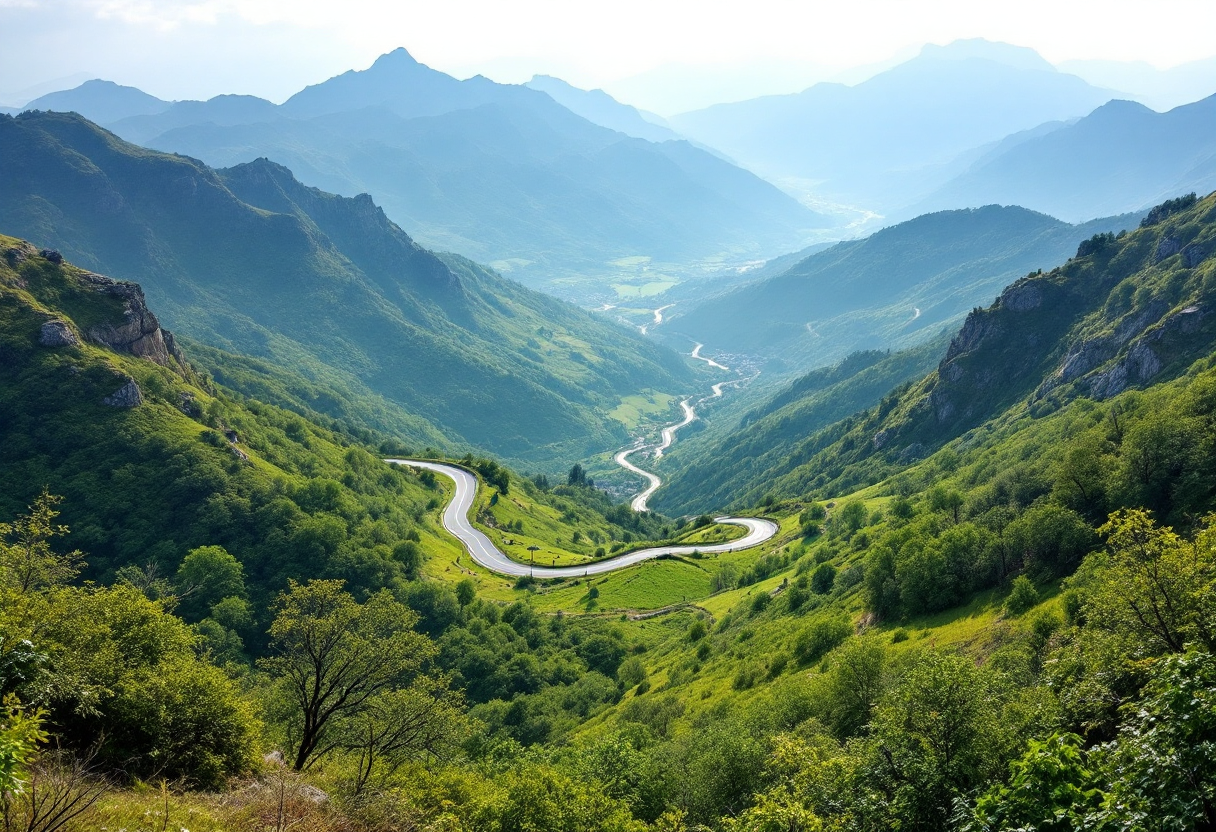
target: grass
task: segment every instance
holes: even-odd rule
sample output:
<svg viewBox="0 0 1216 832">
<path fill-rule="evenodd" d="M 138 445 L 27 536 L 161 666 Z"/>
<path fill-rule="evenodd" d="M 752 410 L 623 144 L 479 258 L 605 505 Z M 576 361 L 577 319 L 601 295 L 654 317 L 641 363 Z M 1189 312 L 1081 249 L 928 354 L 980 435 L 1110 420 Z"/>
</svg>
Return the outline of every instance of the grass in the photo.
<svg viewBox="0 0 1216 832">
<path fill-rule="evenodd" d="M 639 394 L 622 397 L 619 404 L 608 413 L 609 417 L 621 422 L 631 431 L 636 430 L 644 420 L 649 421 L 667 417 L 677 397 L 671 394 L 647 390 Z"/>
<path fill-rule="evenodd" d="M 572 582 L 536 594 L 532 604 L 539 610 L 549 612 L 557 611 L 612 612 L 653 610 L 678 604 L 694 602 L 709 594 L 711 573 L 695 561 L 679 559 L 663 559 L 648 561 L 633 567 L 590 579 Z M 594 606 L 588 607 L 588 589 L 594 585 L 599 593 Z"/>
</svg>

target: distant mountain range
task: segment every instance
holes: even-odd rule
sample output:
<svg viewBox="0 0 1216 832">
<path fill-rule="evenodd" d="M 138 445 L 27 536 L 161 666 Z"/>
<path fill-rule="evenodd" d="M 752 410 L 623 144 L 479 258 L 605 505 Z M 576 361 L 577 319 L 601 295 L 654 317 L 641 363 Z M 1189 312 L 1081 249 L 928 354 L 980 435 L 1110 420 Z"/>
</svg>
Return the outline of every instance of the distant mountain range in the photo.
<svg viewBox="0 0 1216 832">
<path fill-rule="evenodd" d="M 426 244 L 487 261 L 523 280 L 609 270 L 612 260 L 641 255 L 659 262 L 767 256 L 806 245 L 815 229 L 831 223 L 764 180 L 684 141 L 653 143 L 589 122 L 536 88 L 498 84 L 481 77 L 461 81 L 416 62 L 403 48 L 381 57 L 368 70 L 348 72 L 301 91 L 279 106 L 256 98 L 224 95 L 206 102 L 160 102 L 128 88 L 97 82 L 30 102 L 30 108 L 71 109 L 95 119 L 128 140 L 157 149 L 188 154 L 215 166 L 231 166 L 264 156 L 291 168 L 303 182 L 340 194 L 370 193 L 393 220 L 409 228 Z M 604 99 L 571 88 L 557 93 L 568 100 L 591 101 L 604 121 Z M 609 106 L 618 116 L 636 110 Z M 639 114 L 630 129 L 641 133 Z"/>
<path fill-rule="evenodd" d="M 1056 69 L 1031 50 L 983 41 L 960 41 L 945 47 L 926 46 L 919 56 L 854 86 L 821 82 L 798 94 L 764 97 L 678 115 L 670 120 L 676 130 L 722 151 L 749 168 L 790 187 L 802 186 L 826 197 L 883 211 L 901 206 L 957 171 L 958 157 L 981 146 L 1047 122 L 1084 116 L 1116 95 Z"/>
<path fill-rule="evenodd" d="M 518 460 L 578 459 L 627 439 L 623 426 L 601 417 L 624 397 L 646 388 L 673 390 L 690 384 L 689 370 L 677 355 L 617 325 L 504 279 L 461 257 L 435 254 L 417 245 L 365 195 L 348 199 L 304 186 L 285 168 L 263 159 L 218 172 L 192 159 L 139 148 L 72 114 L 30 113 L 0 117 L 0 230 L 63 252 L 78 264 L 120 278 L 140 281 L 166 323 L 181 336 L 264 360 L 229 371 L 230 386 L 257 392 L 292 386 L 272 379 L 276 364 L 317 384 L 324 392 L 308 406 L 330 415 L 356 415 L 367 424 L 421 441 L 438 434 Z"/>
<path fill-rule="evenodd" d="M 907 346 L 929 338 L 999 292 L 1001 288 L 1026 273 L 1065 260 L 1083 240 L 1096 233 L 1134 227 L 1139 217 L 1130 215 L 1075 226 L 1023 208 L 991 205 L 980 208 L 932 213 L 882 230 L 864 239 L 840 243 L 789 266 L 780 274 L 768 276 L 681 311 L 674 310 L 665 329 L 705 343 L 710 352 L 743 352 L 767 358 L 781 368 L 804 368 L 832 363 L 857 350 Z"/>
<path fill-rule="evenodd" d="M 544 92 L 568 109 L 591 122 L 627 135 L 655 142 L 678 140 L 683 138 L 665 125 L 665 120 L 655 114 L 643 112 L 629 105 L 621 103 L 602 90 L 582 90 L 558 78 L 545 75 L 536 75 L 525 86 Z"/>
<path fill-rule="evenodd" d="M 1075 123 L 1046 125 L 1030 133 L 1011 136 L 975 161 L 968 170 L 901 214 L 914 215 L 944 208 L 982 205 L 995 202 L 1020 205 L 1074 222 L 1093 217 L 1138 210 L 1190 191 L 1205 193 L 1216 188 L 1216 95 L 1160 114 L 1141 104 L 1121 100 L 1111 101 Z"/>
</svg>

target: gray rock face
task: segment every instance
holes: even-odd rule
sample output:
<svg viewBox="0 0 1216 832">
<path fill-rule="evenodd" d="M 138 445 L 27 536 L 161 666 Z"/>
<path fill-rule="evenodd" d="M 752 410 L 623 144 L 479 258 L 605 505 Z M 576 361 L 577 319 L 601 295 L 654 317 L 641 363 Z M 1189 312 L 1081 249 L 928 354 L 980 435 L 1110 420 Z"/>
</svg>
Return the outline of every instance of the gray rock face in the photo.
<svg viewBox="0 0 1216 832">
<path fill-rule="evenodd" d="M 103 399 L 103 404 L 113 407 L 122 408 L 133 408 L 143 404 L 142 394 L 137 384 L 133 379 L 127 378 L 126 383 L 113 393 Z"/>
<path fill-rule="evenodd" d="M 107 324 L 91 327 L 85 335 L 89 340 L 113 349 L 145 358 L 163 366 L 169 366 L 171 357 L 183 361 L 170 334 L 162 330 L 154 314 L 148 309 L 142 289 L 138 284 L 116 281 L 100 275 L 84 272 L 83 277 L 98 292 L 119 297 L 124 301 L 124 322 L 118 325 Z"/>
<path fill-rule="evenodd" d="M 1185 247 L 1182 251 L 1182 255 L 1183 263 L 1186 268 L 1195 268 L 1209 256 L 1211 245 L 1202 245 L 1193 243 Z"/>
<path fill-rule="evenodd" d="M 1001 306 L 1011 311 L 1018 312 L 1028 311 L 1039 307 L 1042 302 L 1042 293 L 1038 287 L 1031 282 L 1018 282 L 1007 288 L 1000 298 Z"/>
<path fill-rule="evenodd" d="M 40 331 L 39 344 L 46 347 L 79 346 L 79 340 L 75 334 L 65 322 L 60 320 L 48 320 L 42 324 Z"/>
<path fill-rule="evenodd" d="M 1159 241 L 1156 252 L 1155 258 L 1155 262 L 1159 262 L 1177 253 L 1182 250 L 1181 243 L 1176 238 L 1169 236 L 1165 236 Z"/>
</svg>

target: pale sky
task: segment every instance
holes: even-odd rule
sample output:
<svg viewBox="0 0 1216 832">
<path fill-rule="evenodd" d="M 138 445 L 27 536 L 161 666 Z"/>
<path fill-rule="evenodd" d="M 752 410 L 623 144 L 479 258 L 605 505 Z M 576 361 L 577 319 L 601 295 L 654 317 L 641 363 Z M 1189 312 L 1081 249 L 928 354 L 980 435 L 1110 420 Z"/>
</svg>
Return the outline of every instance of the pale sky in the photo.
<svg viewBox="0 0 1216 832">
<path fill-rule="evenodd" d="M 734 82 L 749 94 L 792 91 L 849 68 L 879 64 L 915 54 L 921 45 L 977 36 L 1032 47 L 1053 63 L 1073 59 L 1142 60 L 1163 68 L 1216 55 L 1216 0 L 920 0 L 843 0 L 749 0 L 735 3 L 706 0 L 432 0 L 341 0 L 0 0 L 0 104 L 21 104 L 20 92 L 52 80 L 100 77 L 135 86 L 165 99 L 204 98 L 226 92 L 250 93 L 280 101 L 302 87 L 352 68 L 365 68 L 380 54 L 402 45 L 424 64 L 464 77 L 480 72 L 503 82 L 520 82 L 535 73 L 554 74 L 582 87 L 603 87 L 623 98 L 645 96 L 646 87 L 691 75 Z"/>
</svg>

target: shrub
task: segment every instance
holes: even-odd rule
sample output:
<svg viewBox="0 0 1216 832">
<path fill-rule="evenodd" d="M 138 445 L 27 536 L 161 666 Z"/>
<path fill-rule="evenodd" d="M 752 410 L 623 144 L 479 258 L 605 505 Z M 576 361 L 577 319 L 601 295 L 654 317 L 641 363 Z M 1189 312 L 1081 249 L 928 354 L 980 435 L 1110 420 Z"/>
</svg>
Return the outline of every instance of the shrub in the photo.
<svg viewBox="0 0 1216 832">
<path fill-rule="evenodd" d="M 1036 605 L 1039 599 L 1039 595 L 1032 582 L 1024 575 L 1020 575 L 1013 581 L 1011 593 L 1006 600 L 1006 610 L 1013 615 L 1020 615 Z"/>
<path fill-rule="evenodd" d="M 842 619 L 815 622 L 803 630 L 795 640 L 793 654 L 798 663 L 805 666 L 816 662 L 833 649 L 843 643 L 852 633 L 851 625 Z"/>
</svg>

